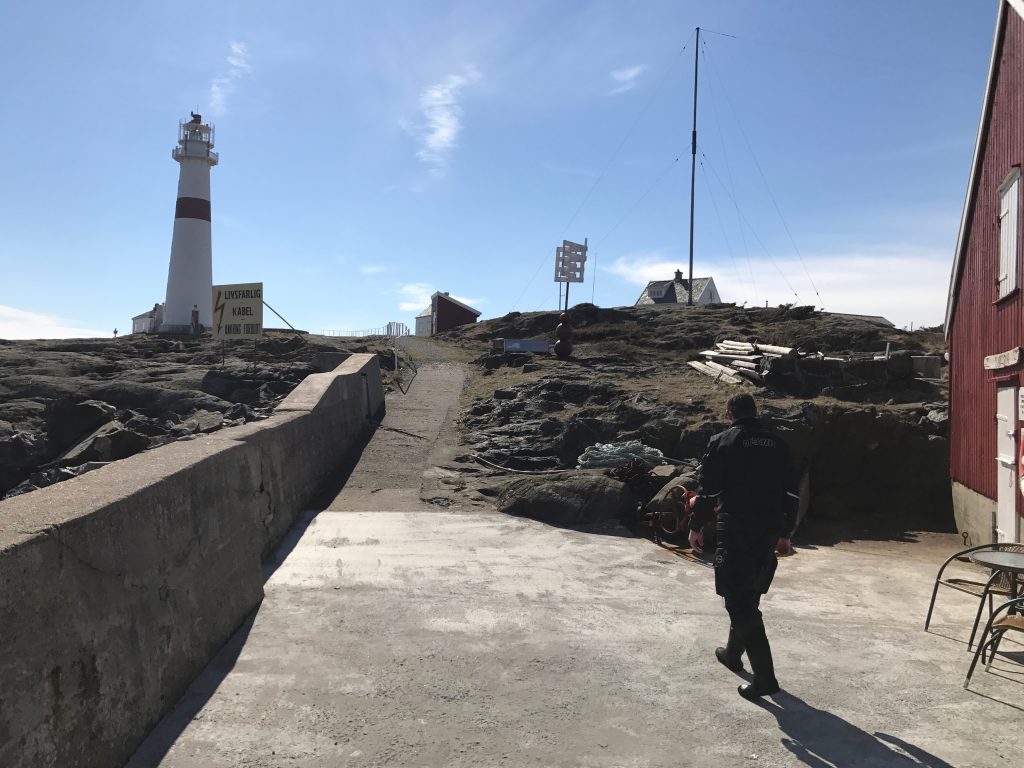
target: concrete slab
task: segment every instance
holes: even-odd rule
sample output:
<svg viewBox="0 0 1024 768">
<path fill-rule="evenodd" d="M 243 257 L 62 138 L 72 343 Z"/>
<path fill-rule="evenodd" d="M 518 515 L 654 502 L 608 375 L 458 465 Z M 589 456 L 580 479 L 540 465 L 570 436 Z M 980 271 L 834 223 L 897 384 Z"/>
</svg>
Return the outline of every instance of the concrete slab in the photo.
<svg viewBox="0 0 1024 768">
<path fill-rule="evenodd" d="M 940 597 L 934 635 L 921 629 L 937 552 L 952 542 L 806 550 L 784 562 L 764 608 L 785 692 L 757 707 L 736 696 L 737 678 L 717 664 L 710 653 L 728 627 L 708 569 L 640 539 L 573 532 L 495 514 L 400 513 L 375 511 L 320 514 L 266 585 L 266 597 L 242 646 L 219 659 L 129 764 L 133 767 L 432 765 L 730 766 L 734 765 L 1003 766 L 1023 748 L 1024 667 L 1000 659 L 992 674 L 978 673 L 971 692 L 960 688 L 970 658 L 964 644 L 972 613 L 969 601 L 951 592 Z"/>
<path fill-rule="evenodd" d="M 965 643 L 976 602 L 945 589 L 929 634 L 921 628 L 937 564 L 961 545 L 959 537 L 923 535 L 910 542 L 875 542 L 806 549 L 783 561 L 764 609 L 784 692 L 756 706 L 735 694 L 740 679 L 716 663 L 711 652 L 724 639 L 728 623 L 707 566 L 616 530 L 593 533 L 557 529 L 531 521 L 428 504 L 439 458 L 454 450 L 451 421 L 460 374 L 426 366 L 416 381 L 428 384 L 414 400 L 389 399 L 387 418 L 337 499 L 285 545 L 265 586 L 265 602 L 133 757 L 129 768 L 404 766 L 931 766 L 1006 766 L 1024 754 L 1024 656 L 1019 645 L 1003 647 L 1018 658 L 997 660 L 992 673 L 978 672 L 970 692 L 960 687 L 970 659 Z"/>
</svg>

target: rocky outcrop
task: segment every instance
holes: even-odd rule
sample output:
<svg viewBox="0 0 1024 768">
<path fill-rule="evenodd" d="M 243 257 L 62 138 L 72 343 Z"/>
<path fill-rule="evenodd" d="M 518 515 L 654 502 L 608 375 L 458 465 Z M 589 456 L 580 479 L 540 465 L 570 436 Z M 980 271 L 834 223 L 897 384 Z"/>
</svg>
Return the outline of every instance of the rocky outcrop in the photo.
<svg viewBox="0 0 1024 768">
<path fill-rule="evenodd" d="M 156 337 L 130 336 L 117 339 L 99 339 L 5 342 L 0 345 L 0 498 L 17 486 L 20 492 L 67 478 L 73 467 L 116 460 L 164 443 L 263 418 L 308 374 L 336 365 L 350 353 L 334 339 L 287 334 L 267 337 L 256 344 L 232 343 L 221 345 L 208 338 L 180 340 Z M 385 357 L 395 360 L 390 349 Z"/>
<path fill-rule="evenodd" d="M 948 471 L 945 402 L 931 402 L 889 407 L 842 405 L 830 399 L 779 408 L 763 400 L 762 421 L 788 442 L 800 477 L 807 481 L 808 519 L 841 522 L 865 529 L 941 529 L 952 521 Z M 699 402 L 666 405 L 600 380 L 569 366 L 562 366 L 517 387 L 505 387 L 473 404 L 463 419 L 465 439 L 475 454 L 495 465 L 524 471 L 574 467 L 581 452 L 594 444 L 638 440 L 676 461 L 700 459 L 711 436 L 728 426 L 712 409 Z M 547 495 L 535 499 L 548 510 Z M 553 509 L 542 514 L 558 517 Z"/>
</svg>

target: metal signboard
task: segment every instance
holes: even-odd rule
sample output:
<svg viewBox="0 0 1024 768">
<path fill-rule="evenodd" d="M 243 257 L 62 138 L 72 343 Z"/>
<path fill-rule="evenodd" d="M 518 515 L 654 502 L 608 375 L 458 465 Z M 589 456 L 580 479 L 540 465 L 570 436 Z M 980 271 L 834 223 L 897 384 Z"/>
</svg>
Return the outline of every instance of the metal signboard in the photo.
<svg viewBox="0 0 1024 768">
<path fill-rule="evenodd" d="M 232 340 L 249 339 L 254 340 L 261 337 L 263 332 L 263 283 L 250 283 L 213 286 L 213 338 L 219 340 Z"/>
<path fill-rule="evenodd" d="M 563 245 L 556 248 L 555 273 L 554 282 L 579 283 L 584 282 L 584 267 L 588 246 L 584 244 L 580 244 L 569 241 L 563 240 Z"/>
</svg>

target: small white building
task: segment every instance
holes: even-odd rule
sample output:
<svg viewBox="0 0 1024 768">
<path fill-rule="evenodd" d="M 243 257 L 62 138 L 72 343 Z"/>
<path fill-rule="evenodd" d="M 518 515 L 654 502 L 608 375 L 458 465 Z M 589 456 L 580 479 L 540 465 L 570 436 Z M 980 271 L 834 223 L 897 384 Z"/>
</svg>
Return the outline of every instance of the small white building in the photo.
<svg viewBox="0 0 1024 768">
<path fill-rule="evenodd" d="M 158 332 L 163 320 L 163 304 L 156 303 L 152 310 L 136 316 L 132 318 L 132 333 L 140 333 L 145 334 Z"/>
<path fill-rule="evenodd" d="M 433 319 L 433 307 L 430 305 L 415 317 L 415 335 L 428 337 L 432 335 Z"/>
<path fill-rule="evenodd" d="M 635 306 L 657 304 L 678 304 L 687 305 L 689 292 L 689 281 L 683 278 L 681 270 L 676 270 L 674 278 L 670 280 L 650 281 L 635 303 Z M 722 301 L 712 277 L 693 278 L 692 301 L 695 306 L 718 303 Z"/>
</svg>

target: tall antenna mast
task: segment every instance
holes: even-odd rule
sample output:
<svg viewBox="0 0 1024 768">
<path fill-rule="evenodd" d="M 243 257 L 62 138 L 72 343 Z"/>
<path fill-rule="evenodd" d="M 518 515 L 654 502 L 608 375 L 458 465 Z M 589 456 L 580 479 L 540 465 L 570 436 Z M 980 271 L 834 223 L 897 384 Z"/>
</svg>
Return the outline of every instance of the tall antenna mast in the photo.
<svg viewBox="0 0 1024 768">
<path fill-rule="evenodd" d="M 693 120 L 691 154 L 690 226 L 689 237 L 689 273 L 687 306 L 693 306 L 693 253 L 694 249 L 695 169 L 697 142 L 697 95 L 700 37 L 700 29 L 698 25 L 696 32 L 693 105 Z"/>
</svg>

